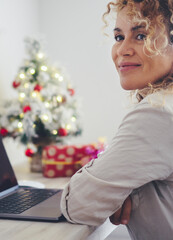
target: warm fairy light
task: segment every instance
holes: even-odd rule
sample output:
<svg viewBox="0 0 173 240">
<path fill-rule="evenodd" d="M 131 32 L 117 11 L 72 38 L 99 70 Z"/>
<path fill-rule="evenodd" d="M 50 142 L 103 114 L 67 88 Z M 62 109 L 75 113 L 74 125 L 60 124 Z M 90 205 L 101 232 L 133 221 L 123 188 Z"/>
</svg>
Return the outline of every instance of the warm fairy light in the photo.
<svg viewBox="0 0 173 240">
<path fill-rule="evenodd" d="M 18 122 L 18 128 L 22 128 L 23 126 L 22 122 Z"/>
<path fill-rule="evenodd" d="M 23 101 L 26 95 L 24 94 L 26 93 L 21 92 L 23 93 L 19 93 L 19 100 L 22 101 Z"/>
<path fill-rule="evenodd" d="M 27 88 L 25 89 L 29 88 L 29 83 L 25 83 L 24 86 L 24 88 Z"/>
<path fill-rule="evenodd" d="M 52 133 L 53 135 L 57 135 L 58 133 L 58 131 L 57 130 L 53 130 Z"/>
<path fill-rule="evenodd" d="M 42 72 L 43 71 L 47 71 L 48 70 L 47 66 L 43 65 L 41 67 Z"/>
<path fill-rule="evenodd" d="M 37 127 L 36 126 L 36 124 L 33 124 L 33 128 Z"/>
<path fill-rule="evenodd" d="M 107 142 L 107 138 L 105 137 L 99 137 L 98 140 L 100 143 L 104 143 Z"/>
<path fill-rule="evenodd" d="M 69 83 L 68 82 L 67 89 L 72 89 L 72 85 Z"/>
<path fill-rule="evenodd" d="M 47 114 L 45 114 L 41 116 L 41 119 L 46 122 L 50 119 L 49 118 Z"/>
<path fill-rule="evenodd" d="M 35 70 L 36 69 L 32 68 L 29 70 L 30 74 L 34 75 L 35 74 Z"/>
<path fill-rule="evenodd" d="M 35 99 L 43 101 L 42 100 L 40 93 L 36 91 L 32 91 L 30 94 L 31 97 Z"/>
<path fill-rule="evenodd" d="M 63 77 L 61 76 L 59 76 L 58 79 L 61 83 L 63 81 Z"/>
<path fill-rule="evenodd" d="M 38 60 L 39 59 L 43 59 L 44 55 L 42 52 L 39 52 L 37 55 Z"/>
<path fill-rule="evenodd" d="M 73 116 L 71 119 L 72 122 L 75 122 L 76 120 L 77 119 Z"/>
<path fill-rule="evenodd" d="M 25 74 L 24 73 L 20 73 L 19 76 L 20 79 L 24 79 L 25 78 Z"/>
<path fill-rule="evenodd" d="M 70 130 L 71 129 L 71 125 L 69 124 L 67 124 L 66 127 L 67 130 Z"/>
<path fill-rule="evenodd" d="M 50 104 L 49 102 L 46 102 L 44 103 L 46 108 L 49 108 Z"/>
<path fill-rule="evenodd" d="M 56 99 L 57 99 L 58 102 L 62 102 L 63 100 L 62 96 L 58 95 Z"/>
<path fill-rule="evenodd" d="M 34 91 L 31 93 L 31 97 L 36 98 L 37 97 L 37 93 L 38 92 Z"/>
<path fill-rule="evenodd" d="M 61 77 L 60 76 L 59 73 L 55 73 L 54 77 L 57 78 Z"/>
<path fill-rule="evenodd" d="M 18 128 L 18 132 L 23 133 L 24 131 L 24 129 L 22 128 Z"/>
<path fill-rule="evenodd" d="M 21 98 L 25 98 L 25 93 L 21 92 L 23 93 L 20 93 L 19 95 Z"/>
<path fill-rule="evenodd" d="M 19 117 L 20 115 L 20 118 L 22 118 L 24 117 L 24 113 L 20 113 Z"/>
</svg>

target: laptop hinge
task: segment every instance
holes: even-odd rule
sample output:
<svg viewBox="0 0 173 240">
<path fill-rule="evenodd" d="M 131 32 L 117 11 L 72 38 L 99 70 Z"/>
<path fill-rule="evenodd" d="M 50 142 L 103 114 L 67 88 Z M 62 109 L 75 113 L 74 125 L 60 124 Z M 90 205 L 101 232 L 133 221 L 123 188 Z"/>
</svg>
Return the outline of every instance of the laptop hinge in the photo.
<svg viewBox="0 0 173 240">
<path fill-rule="evenodd" d="M 19 185 L 17 185 L 15 186 L 3 191 L 3 192 L 0 193 L 0 197 L 6 196 L 7 194 L 11 193 L 19 188 Z"/>
</svg>

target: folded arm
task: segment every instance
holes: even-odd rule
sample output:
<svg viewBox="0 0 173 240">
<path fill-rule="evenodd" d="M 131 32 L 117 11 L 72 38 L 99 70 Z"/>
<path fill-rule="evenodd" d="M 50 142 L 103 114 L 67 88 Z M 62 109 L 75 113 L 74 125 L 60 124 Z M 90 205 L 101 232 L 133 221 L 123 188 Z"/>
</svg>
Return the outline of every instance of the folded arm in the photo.
<svg viewBox="0 0 173 240">
<path fill-rule="evenodd" d="M 120 209 L 125 201 L 134 189 L 154 180 L 163 179 L 167 178 L 172 171 L 173 167 L 172 159 L 173 153 L 173 144 L 170 132 L 173 131 L 173 122 L 171 114 L 162 109 L 152 107 L 145 104 L 126 115 L 118 131 L 112 142 L 105 152 L 78 171 L 71 179 L 69 183 L 64 190 L 61 202 L 61 208 L 64 215 L 70 222 L 91 225 L 98 225 L 102 223 Z"/>
</svg>

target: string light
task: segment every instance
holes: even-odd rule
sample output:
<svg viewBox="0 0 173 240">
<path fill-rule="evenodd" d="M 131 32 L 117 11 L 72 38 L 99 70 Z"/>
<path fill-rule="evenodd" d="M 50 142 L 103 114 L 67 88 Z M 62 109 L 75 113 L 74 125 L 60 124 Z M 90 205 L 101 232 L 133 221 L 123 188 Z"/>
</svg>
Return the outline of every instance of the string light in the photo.
<svg viewBox="0 0 173 240">
<path fill-rule="evenodd" d="M 46 102 L 44 103 L 46 108 L 49 108 L 50 104 L 49 102 Z"/>
<path fill-rule="evenodd" d="M 37 97 L 37 94 L 34 90 L 31 94 L 32 97 L 35 98 Z"/>
<path fill-rule="evenodd" d="M 72 88 L 72 85 L 69 83 L 68 82 L 67 88 L 70 89 Z"/>
<path fill-rule="evenodd" d="M 59 103 L 61 103 L 63 100 L 62 96 L 58 95 L 56 98 Z"/>
<path fill-rule="evenodd" d="M 59 73 L 55 73 L 54 76 L 55 78 L 59 78 L 60 77 Z"/>
<path fill-rule="evenodd" d="M 32 91 L 34 92 L 31 92 L 30 96 L 35 99 L 37 98 L 37 100 L 39 100 L 43 101 L 41 96 L 39 92 L 35 91 Z"/>
<path fill-rule="evenodd" d="M 73 116 L 71 119 L 72 122 L 75 122 L 76 120 L 77 119 Z"/>
<path fill-rule="evenodd" d="M 41 116 L 41 119 L 45 122 L 46 122 L 50 119 L 49 118 L 47 114 L 45 114 Z"/>
<path fill-rule="evenodd" d="M 69 124 L 67 124 L 66 127 L 67 130 L 70 130 L 71 129 L 71 125 Z"/>
<path fill-rule="evenodd" d="M 22 118 L 24 117 L 24 113 L 20 113 L 19 117 L 20 115 L 20 118 Z"/>
<path fill-rule="evenodd" d="M 23 128 L 18 128 L 18 132 L 22 133 L 24 131 Z"/>
<path fill-rule="evenodd" d="M 22 122 L 18 122 L 18 128 L 22 128 L 23 126 Z"/>
<path fill-rule="evenodd" d="M 27 88 L 25 89 L 29 88 L 29 83 L 25 83 L 24 86 L 24 88 Z"/>
<path fill-rule="evenodd" d="M 19 93 L 19 101 L 23 101 L 26 95 L 24 94 L 26 93 L 21 92 L 23 93 Z"/>
<path fill-rule="evenodd" d="M 58 133 L 58 131 L 57 130 L 53 130 L 52 133 L 53 135 L 57 135 Z"/>
<path fill-rule="evenodd" d="M 42 52 L 39 52 L 37 55 L 38 60 L 39 59 L 43 59 L 44 55 Z"/>
<path fill-rule="evenodd" d="M 61 83 L 63 81 L 63 77 L 61 76 L 59 76 L 58 79 Z"/>
<path fill-rule="evenodd" d="M 57 71 L 54 75 L 54 77 L 60 81 L 61 82 L 64 80 L 63 76 L 61 76 Z"/>
<path fill-rule="evenodd" d="M 40 69 L 43 71 L 47 71 L 48 69 L 48 67 L 44 65 L 42 65 Z"/>
<path fill-rule="evenodd" d="M 29 73 L 33 75 L 35 74 L 35 70 L 36 69 L 32 68 L 30 70 L 29 68 Z"/>
<path fill-rule="evenodd" d="M 20 79 L 24 79 L 25 78 L 25 74 L 24 73 L 20 73 L 19 76 Z"/>
<path fill-rule="evenodd" d="M 37 91 L 33 91 L 32 93 L 31 91 L 31 96 L 32 98 L 36 98 L 41 99 L 40 93 Z"/>
</svg>

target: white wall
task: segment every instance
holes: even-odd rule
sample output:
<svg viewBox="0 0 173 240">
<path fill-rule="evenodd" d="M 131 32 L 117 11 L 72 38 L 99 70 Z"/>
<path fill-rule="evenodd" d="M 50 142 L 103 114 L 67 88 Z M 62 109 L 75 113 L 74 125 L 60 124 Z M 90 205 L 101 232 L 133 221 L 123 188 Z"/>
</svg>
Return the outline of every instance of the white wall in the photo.
<svg viewBox="0 0 173 240">
<path fill-rule="evenodd" d="M 24 57 L 24 44 L 23 39 L 28 35 L 32 35 L 36 34 L 39 30 L 38 11 L 39 13 L 38 1 L 32 0 L 0 0 L 0 60 L 0 99 L 8 98 L 12 95 L 15 95 L 15 91 L 12 89 L 11 84 Z"/>
<path fill-rule="evenodd" d="M 112 33 L 112 41 L 107 41 L 101 30 L 104 25 L 101 18 L 106 9 L 106 3 L 109 1 L 101 0 L 72 0 L 40 0 L 40 20 L 41 32 L 45 35 L 47 42 L 47 50 L 52 61 L 57 61 L 64 65 L 69 73 L 78 93 L 82 98 L 83 103 L 84 121 L 84 130 L 82 139 L 79 141 L 88 142 L 97 141 L 98 137 L 103 136 L 107 137 L 108 141 L 112 138 L 121 120 L 125 110 L 122 105 L 122 90 L 119 84 L 118 77 L 111 59 L 111 51 L 112 43 L 114 42 Z"/>
<path fill-rule="evenodd" d="M 12 82 L 19 68 L 24 57 L 24 45 L 23 40 L 25 36 L 30 35 L 37 34 L 39 30 L 39 25 L 38 16 L 39 10 L 38 5 L 38 1 L 32 0 L 0 0 L 0 101 L 13 97 L 16 93 L 12 87 Z M 24 155 L 24 146 L 19 145 L 14 141 L 5 139 L 5 144 L 9 157 L 11 160 L 12 164 L 22 161 L 26 161 L 26 157 Z"/>
<path fill-rule="evenodd" d="M 59 62 L 67 69 L 78 95 L 82 98 L 83 110 L 84 116 L 83 120 L 84 124 L 84 131 L 82 137 L 78 138 L 77 142 L 87 143 L 97 141 L 98 137 L 104 136 L 110 141 L 117 129 L 126 110 L 123 106 L 124 97 L 111 58 L 111 47 L 114 40 L 105 42 L 101 29 L 103 25 L 101 17 L 106 8 L 106 0 L 72 0 L 12 0 L 0 0 L 0 66 L 0 101 L 5 98 L 15 95 L 15 91 L 12 89 L 11 84 L 24 56 L 24 45 L 23 40 L 25 36 L 39 34 L 45 36 L 47 53 L 52 63 Z M 16 150 L 13 146 L 13 142 L 6 144 L 9 155 L 15 155 Z M 25 159 L 22 150 L 20 159 Z"/>
</svg>

